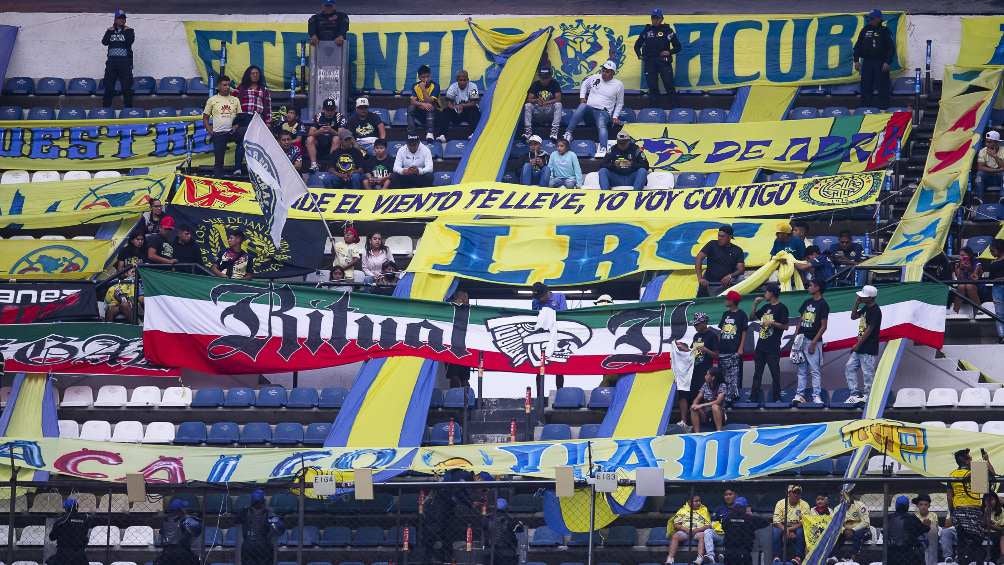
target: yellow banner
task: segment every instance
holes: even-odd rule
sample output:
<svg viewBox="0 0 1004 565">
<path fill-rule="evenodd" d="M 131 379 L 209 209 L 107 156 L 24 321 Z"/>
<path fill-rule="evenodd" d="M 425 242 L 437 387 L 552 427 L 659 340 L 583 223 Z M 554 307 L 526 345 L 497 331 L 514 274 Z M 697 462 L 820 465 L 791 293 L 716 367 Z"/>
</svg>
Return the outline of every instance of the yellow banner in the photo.
<svg viewBox="0 0 1004 565">
<path fill-rule="evenodd" d="M 436 242 L 421 245 L 409 265 L 409 272 L 446 274 L 504 284 L 525 286 L 540 281 L 555 285 L 588 284 L 629 275 L 640 271 L 693 270 L 696 255 L 704 244 L 715 239 L 722 222 L 713 220 L 679 221 L 634 220 L 629 222 L 579 221 L 558 222 L 545 220 L 517 220 L 439 221 L 428 224 L 423 235 L 423 242 Z M 776 220 L 747 219 L 730 222 L 735 234 L 735 243 L 746 251 L 746 267 L 762 265 L 769 259 L 769 251 L 775 236 Z"/>
<path fill-rule="evenodd" d="M 113 178 L 41 183 L 9 184 L 0 185 L 0 227 L 20 226 L 26 229 L 41 229 L 100 223 L 138 217 L 142 212 L 147 210 L 150 200 L 167 198 L 176 173 L 171 171 L 165 174 L 129 176 Z"/>
<path fill-rule="evenodd" d="M 674 58 L 676 88 L 714 88 L 758 84 L 811 84 L 856 81 L 852 58 L 853 44 L 865 23 L 863 13 L 821 14 L 713 15 L 667 15 L 666 22 L 675 28 L 683 48 Z M 411 87 L 418 67 L 424 64 L 431 66 L 434 80 L 445 89 L 457 69 L 468 69 L 472 80 L 482 83 L 498 74 L 498 68 L 475 40 L 466 22 L 460 17 L 448 20 L 353 21 L 348 39 L 354 87 L 367 90 L 382 89 L 397 91 Z M 641 63 L 632 51 L 634 43 L 649 20 L 646 16 L 569 15 L 479 19 L 477 24 L 507 33 L 527 33 L 553 25 L 554 31 L 546 50 L 556 78 L 564 90 L 577 90 L 582 80 L 610 58 L 620 67 L 618 76 L 629 90 L 643 88 Z M 225 44 L 227 72 L 238 75 L 251 63 L 262 67 L 273 90 L 287 89 L 303 56 L 301 45 L 307 41 L 306 23 L 186 21 L 185 26 L 192 55 L 204 79 L 208 68 L 218 73 Z M 906 51 L 906 18 L 903 12 L 886 12 L 886 24 L 896 39 L 898 56 L 892 70 L 903 69 Z"/>
<path fill-rule="evenodd" d="M 79 280 L 89 278 L 103 271 L 110 256 L 117 247 L 116 242 L 111 240 L 9 240 L 0 240 L 0 280 Z"/>
<path fill-rule="evenodd" d="M 191 136 L 193 154 L 212 153 L 212 144 L 207 140 L 201 116 L 188 117 L 98 120 L 9 121 L 0 123 L 0 169 L 51 170 L 93 170 L 174 165 L 184 160 L 188 152 L 188 140 Z"/>
<path fill-rule="evenodd" d="M 998 66 L 1004 66 L 1004 16 L 962 16 L 961 21 L 961 43 L 956 64 L 963 67 Z"/>
<path fill-rule="evenodd" d="M 641 146 L 654 170 L 687 171 L 704 173 L 766 169 L 799 173 L 830 174 L 858 172 L 885 168 L 892 163 L 903 140 L 910 134 L 912 116 L 910 112 L 856 116 L 763 122 L 708 124 L 668 124 L 632 123 L 623 127 Z"/>
<path fill-rule="evenodd" d="M 380 191 L 311 189 L 311 195 L 296 200 L 290 208 L 289 219 L 319 220 L 315 202 L 328 220 L 384 220 L 434 217 L 449 218 L 481 216 L 605 220 L 646 219 L 712 219 L 799 213 L 870 205 L 876 201 L 885 179 L 884 171 L 732 186 L 683 189 L 623 190 L 611 191 L 544 188 L 493 182 L 463 184 L 433 188 Z M 250 214 L 262 214 L 250 183 L 187 176 L 182 178 L 171 203 Z"/>
</svg>

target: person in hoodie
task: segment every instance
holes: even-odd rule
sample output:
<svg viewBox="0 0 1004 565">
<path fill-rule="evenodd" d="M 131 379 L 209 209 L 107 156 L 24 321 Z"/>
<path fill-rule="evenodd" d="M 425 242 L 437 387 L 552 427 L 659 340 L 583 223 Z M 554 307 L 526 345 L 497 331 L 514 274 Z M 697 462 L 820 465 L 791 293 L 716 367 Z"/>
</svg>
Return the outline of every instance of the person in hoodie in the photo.
<svg viewBox="0 0 1004 565">
<path fill-rule="evenodd" d="M 896 46 L 890 30 L 883 25 L 883 15 L 880 10 L 874 9 L 866 15 L 867 25 L 860 31 L 853 49 L 854 66 L 861 74 L 861 105 L 888 109 L 891 86 L 890 71 L 896 55 Z"/>
<path fill-rule="evenodd" d="M 603 162 L 603 167 L 598 171 L 600 188 L 608 191 L 613 186 L 630 186 L 635 190 L 640 190 L 644 188 L 647 182 L 649 163 L 641 150 L 632 140 L 628 133 L 622 131 L 617 134 L 617 142 L 607 153 Z"/>
</svg>

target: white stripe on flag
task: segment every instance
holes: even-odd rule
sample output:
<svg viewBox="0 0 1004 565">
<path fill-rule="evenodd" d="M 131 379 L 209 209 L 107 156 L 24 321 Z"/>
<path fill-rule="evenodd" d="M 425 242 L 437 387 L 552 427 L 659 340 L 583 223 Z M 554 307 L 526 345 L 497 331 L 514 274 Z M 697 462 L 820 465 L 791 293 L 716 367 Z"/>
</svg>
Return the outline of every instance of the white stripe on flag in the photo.
<svg viewBox="0 0 1004 565">
<path fill-rule="evenodd" d="M 277 249 L 281 244 L 281 236 L 291 203 L 301 196 L 308 194 L 308 190 L 301 176 L 295 169 L 267 126 L 258 114 L 254 114 L 250 125 L 244 139 L 245 159 L 255 192 L 264 217 L 269 224 L 271 237 Z"/>
</svg>

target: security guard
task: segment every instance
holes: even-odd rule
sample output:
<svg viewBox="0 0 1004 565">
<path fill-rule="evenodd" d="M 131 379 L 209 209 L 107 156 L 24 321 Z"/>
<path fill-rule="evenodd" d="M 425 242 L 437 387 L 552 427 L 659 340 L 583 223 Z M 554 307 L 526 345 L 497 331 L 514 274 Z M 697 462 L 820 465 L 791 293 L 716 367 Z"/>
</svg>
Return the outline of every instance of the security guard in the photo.
<svg viewBox="0 0 1004 565">
<path fill-rule="evenodd" d="M 105 71 L 103 80 L 105 87 L 102 103 L 104 108 L 110 108 L 114 97 L 116 80 L 120 83 L 124 107 L 132 107 L 133 101 L 133 51 L 132 47 L 135 40 L 135 30 L 126 25 L 127 15 L 123 10 L 117 9 L 114 15 L 113 25 L 107 29 L 102 38 L 101 43 L 107 47 L 107 55 Z"/>
<path fill-rule="evenodd" d="M 860 87 L 863 106 L 888 107 L 891 87 L 890 76 L 890 69 L 896 53 L 895 42 L 889 29 L 883 25 L 883 13 L 876 8 L 866 15 L 867 24 L 860 32 L 853 49 L 854 65 L 856 70 L 860 71 L 861 79 Z"/>
<path fill-rule="evenodd" d="M 241 547 L 241 565 L 269 565 L 273 564 L 274 552 L 272 541 L 272 535 L 279 536 L 284 529 L 283 520 L 274 514 L 265 504 L 265 494 L 263 490 L 257 489 L 251 493 L 251 505 L 239 513 L 239 522 L 242 526 L 243 540 Z"/>
<path fill-rule="evenodd" d="M 168 514 L 165 518 L 160 531 L 161 543 L 164 549 L 154 565 L 198 565 L 199 561 L 191 549 L 193 539 L 198 536 L 202 529 L 201 521 L 196 517 L 187 515 L 186 509 L 188 505 L 187 501 L 176 498 L 171 500 L 168 507 Z"/>
<path fill-rule="evenodd" d="M 643 62 L 643 69 L 649 89 L 649 95 L 654 104 L 659 97 L 659 78 L 661 78 L 666 91 L 666 98 L 664 102 L 668 107 L 673 102 L 672 98 L 675 93 L 673 72 L 672 55 L 681 51 L 681 44 L 675 31 L 667 24 L 663 23 L 663 11 L 657 8 L 651 11 L 651 24 L 647 25 L 638 37 L 634 46 L 635 53 Z"/>
<path fill-rule="evenodd" d="M 49 534 L 49 540 L 56 542 L 56 553 L 47 560 L 48 565 L 88 565 L 89 561 L 85 552 L 88 541 L 88 530 L 93 525 L 90 518 L 77 512 L 77 501 L 72 497 L 66 499 L 63 504 L 65 513 L 54 522 Z"/>
</svg>

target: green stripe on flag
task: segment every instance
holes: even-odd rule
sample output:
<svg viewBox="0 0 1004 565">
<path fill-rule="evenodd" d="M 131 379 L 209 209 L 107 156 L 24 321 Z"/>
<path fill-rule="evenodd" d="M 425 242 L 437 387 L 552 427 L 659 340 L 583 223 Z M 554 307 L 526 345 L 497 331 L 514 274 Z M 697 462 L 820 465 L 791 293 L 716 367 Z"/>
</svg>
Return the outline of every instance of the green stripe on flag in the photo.
<svg viewBox="0 0 1004 565">
<path fill-rule="evenodd" d="M 845 116 L 834 118 L 829 135 L 842 137 L 849 144 L 854 142 L 853 138 L 854 134 L 859 132 L 865 115 L 858 116 Z M 843 161 L 843 156 L 848 147 L 843 147 L 843 151 L 836 153 L 831 157 L 820 160 L 814 160 L 804 171 L 803 176 L 818 175 L 835 175 L 839 173 L 839 169 Z"/>
</svg>

